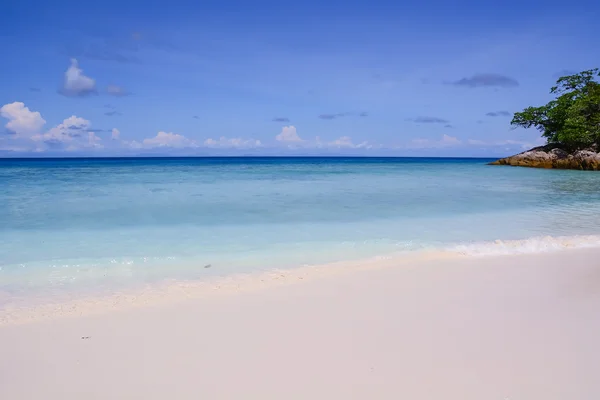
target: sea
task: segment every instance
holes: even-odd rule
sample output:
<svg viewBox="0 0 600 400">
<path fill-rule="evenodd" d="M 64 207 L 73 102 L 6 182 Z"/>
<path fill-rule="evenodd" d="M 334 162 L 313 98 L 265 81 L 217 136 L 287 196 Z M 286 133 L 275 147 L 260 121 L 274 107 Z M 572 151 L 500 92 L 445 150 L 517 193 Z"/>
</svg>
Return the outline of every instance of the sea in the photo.
<svg viewBox="0 0 600 400">
<path fill-rule="evenodd" d="M 212 277 L 419 252 L 452 250 L 468 256 L 546 252 L 565 248 L 600 246 L 600 174 L 594 172 L 550 170 L 489 166 L 487 159 L 433 158 L 222 157 L 213 158 L 4 159 L 0 160 L 0 292 L 2 301 L 48 295 L 116 290 L 174 280 L 200 280 Z"/>
</svg>

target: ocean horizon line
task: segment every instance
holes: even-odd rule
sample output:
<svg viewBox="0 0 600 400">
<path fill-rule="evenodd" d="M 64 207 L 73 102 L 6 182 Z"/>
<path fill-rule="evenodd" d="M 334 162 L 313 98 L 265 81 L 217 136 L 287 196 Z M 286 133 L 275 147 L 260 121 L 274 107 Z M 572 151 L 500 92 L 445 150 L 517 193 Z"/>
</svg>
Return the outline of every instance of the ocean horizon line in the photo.
<svg viewBox="0 0 600 400">
<path fill-rule="evenodd" d="M 0 160 L 23 161 L 66 160 L 116 160 L 139 159 L 367 159 L 395 159 L 408 160 L 412 159 L 425 160 L 494 160 L 498 158 L 491 156 L 486 157 L 466 156 L 387 156 L 335 155 L 240 155 L 206 155 L 187 156 L 159 155 L 155 156 L 149 155 L 141 155 L 139 156 L 64 156 L 30 157 L 0 157 Z"/>
</svg>

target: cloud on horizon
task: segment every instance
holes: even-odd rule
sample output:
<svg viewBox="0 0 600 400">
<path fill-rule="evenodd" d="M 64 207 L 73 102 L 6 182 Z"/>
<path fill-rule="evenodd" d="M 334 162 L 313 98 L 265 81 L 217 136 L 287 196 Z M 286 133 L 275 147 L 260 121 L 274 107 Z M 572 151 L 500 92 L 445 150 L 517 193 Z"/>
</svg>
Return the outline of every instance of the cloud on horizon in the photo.
<svg viewBox="0 0 600 400">
<path fill-rule="evenodd" d="M 443 134 L 440 140 L 417 138 L 412 140 L 408 146 L 408 148 L 424 149 L 429 148 L 440 148 L 456 146 L 462 143 L 458 138 L 444 134 Z"/>
<path fill-rule="evenodd" d="M 362 142 L 358 144 L 353 143 L 353 140 L 348 136 L 342 136 L 335 140 L 327 143 L 324 145 L 321 143 L 319 138 L 316 139 L 317 147 L 335 148 L 342 149 L 370 149 L 375 147 L 371 145 L 366 141 Z"/>
<path fill-rule="evenodd" d="M 544 138 L 540 137 L 533 141 L 506 140 L 494 141 L 486 141 L 475 139 L 468 139 L 465 144 L 480 147 L 504 147 L 509 146 L 518 148 L 521 150 L 526 150 L 530 149 L 534 147 L 543 145 L 547 143 Z"/>
<path fill-rule="evenodd" d="M 182 135 L 171 132 L 159 131 L 155 137 L 149 138 L 144 139 L 142 143 L 144 147 L 151 148 L 158 148 L 162 147 L 171 148 L 181 148 L 198 147 L 197 143 L 193 141 Z"/>
<path fill-rule="evenodd" d="M 246 149 L 262 147 L 262 144 L 260 140 L 251 139 L 233 138 L 221 137 L 217 140 L 211 138 L 204 140 L 204 146 L 209 148 L 232 149 Z"/>
<path fill-rule="evenodd" d="M 88 130 L 91 126 L 91 122 L 83 118 L 72 115 L 71 117 L 67 118 L 60 124 L 46 132 L 37 134 L 31 138 L 35 141 L 40 141 L 52 145 L 56 145 L 72 141 L 77 138 L 81 138 L 84 134 L 89 133 L 95 136 L 95 133 Z"/>
<path fill-rule="evenodd" d="M 281 131 L 275 138 L 278 142 L 295 143 L 303 142 L 303 139 L 300 138 L 296 131 L 296 130 L 295 126 L 291 125 L 289 126 L 284 126 Z"/>
<path fill-rule="evenodd" d="M 177 154 L 184 150 L 186 154 L 202 154 L 211 149 L 216 151 L 235 150 L 261 151 L 253 154 L 285 154 L 289 152 L 316 154 L 321 151 L 325 154 L 338 151 L 342 154 L 347 151 L 360 151 L 356 154 L 379 154 L 361 152 L 378 150 L 391 155 L 398 151 L 413 151 L 444 149 L 443 154 L 447 149 L 472 151 L 468 149 L 489 149 L 497 151 L 521 150 L 539 144 L 539 141 L 511 140 L 488 142 L 474 139 L 462 140 L 457 137 L 444 134 L 438 139 L 416 138 L 403 145 L 384 145 L 374 142 L 361 141 L 356 144 L 347 133 L 335 139 L 322 140 L 319 136 L 312 138 L 303 138 L 299 134 L 295 125 L 289 125 L 282 127 L 280 132 L 265 142 L 257 139 L 238 137 L 227 137 L 211 138 L 201 141 L 174 132 L 160 131 L 155 135 L 139 140 L 126 140 L 117 128 L 106 130 L 93 128 L 90 120 L 73 115 L 52 128 L 44 130 L 46 122 L 39 112 L 31 110 L 23 103 L 15 102 L 0 107 L 0 116 L 7 119 L 6 129 L 12 133 L 0 138 L 0 151 L 31 152 L 57 154 L 61 151 L 73 152 L 82 151 L 101 151 L 106 154 L 137 154 L 141 151 L 165 154 L 172 150 Z M 438 117 L 422 116 L 410 120 L 439 125 L 448 128 L 452 127 L 445 119 Z M 112 111 L 113 107 L 108 103 L 105 107 Z"/>
<path fill-rule="evenodd" d="M 13 144 L 5 144 L 6 148 L 18 148 L 22 151 L 31 151 L 42 152 L 49 148 L 65 150 L 67 151 L 85 148 L 104 148 L 100 143 L 102 139 L 95 134 L 101 130 L 91 128 L 91 121 L 73 115 L 65 119 L 58 125 L 46 131 L 42 130 L 47 122 L 38 111 L 32 111 L 21 102 L 14 102 L 0 107 L 0 116 L 9 120 L 5 128 L 11 133 L 10 137 Z"/>
<path fill-rule="evenodd" d="M 5 127 L 8 132 L 19 137 L 29 137 L 38 132 L 46 124 L 46 120 L 42 118 L 41 113 L 32 111 L 21 102 L 14 102 L 0 107 L 0 116 L 9 120 Z"/>
</svg>

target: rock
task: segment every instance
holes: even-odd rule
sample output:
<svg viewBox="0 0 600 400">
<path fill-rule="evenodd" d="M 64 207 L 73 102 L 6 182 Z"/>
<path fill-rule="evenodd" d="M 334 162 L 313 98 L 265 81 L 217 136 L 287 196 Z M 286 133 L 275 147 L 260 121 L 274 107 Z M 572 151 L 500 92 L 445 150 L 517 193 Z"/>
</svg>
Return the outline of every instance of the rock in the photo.
<svg viewBox="0 0 600 400">
<path fill-rule="evenodd" d="M 519 166 L 537 168 L 543 168 L 589 170 L 600 171 L 600 154 L 596 148 L 592 148 L 568 152 L 559 145 L 553 144 L 537 147 L 516 155 L 500 159 L 490 163 L 490 165 L 500 165 Z"/>
<path fill-rule="evenodd" d="M 550 154 L 558 159 L 563 159 L 568 158 L 569 154 L 569 153 L 562 149 L 558 148 L 555 148 L 550 151 Z"/>
</svg>

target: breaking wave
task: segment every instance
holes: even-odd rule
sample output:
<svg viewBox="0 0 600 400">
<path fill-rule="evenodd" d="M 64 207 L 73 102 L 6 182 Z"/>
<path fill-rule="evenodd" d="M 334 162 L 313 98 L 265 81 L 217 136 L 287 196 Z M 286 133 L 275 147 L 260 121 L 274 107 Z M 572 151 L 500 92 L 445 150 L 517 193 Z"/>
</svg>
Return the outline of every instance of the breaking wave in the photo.
<svg viewBox="0 0 600 400">
<path fill-rule="evenodd" d="M 486 242 L 467 244 L 463 244 L 450 247 L 448 250 L 470 256 L 483 256 L 542 253 L 557 251 L 568 249 L 595 248 L 600 246 L 600 236 L 596 235 L 579 235 L 575 236 L 564 236 L 554 237 L 550 236 L 536 237 L 520 240 L 497 240 L 490 242 Z"/>
</svg>

